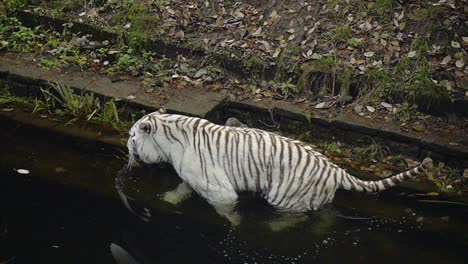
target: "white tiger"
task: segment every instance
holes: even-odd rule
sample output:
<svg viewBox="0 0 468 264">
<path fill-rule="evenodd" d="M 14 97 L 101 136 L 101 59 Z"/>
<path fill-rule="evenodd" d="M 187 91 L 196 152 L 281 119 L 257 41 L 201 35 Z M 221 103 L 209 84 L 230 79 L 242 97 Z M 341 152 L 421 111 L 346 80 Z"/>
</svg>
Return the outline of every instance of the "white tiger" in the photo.
<svg viewBox="0 0 468 264">
<path fill-rule="evenodd" d="M 163 109 L 143 117 L 134 124 L 129 132 L 130 136 L 127 145 L 129 152 L 129 163 L 130 167 L 136 160 L 149 164 L 163 162 L 170 163 L 183 181 L 176 189 L 165 194 L 164 200 L 174 203 L 180 202 L 189 196 L 193 190 L 207 200 L 219 214 L 225 217 L 235 225 L 240 223 L 240 217 L 234 210 L 240 191 L 255 191 L 281 212 L 295 213 L 318 209 L 323 205 L 331 202 L 337 189 L 376 192 L 384 190 L 398 183 L 415 176 L 433 167 L 432 160 L 428 157 L 418 166 L 407 171 L 385 179 L 374 181 L 363 181 L 351 175 L 331 162 L 323 155 L 302 142 L 258 129 L 217 125 L 203 119 L 173 114 L 166 114 Z"/>
</svg>

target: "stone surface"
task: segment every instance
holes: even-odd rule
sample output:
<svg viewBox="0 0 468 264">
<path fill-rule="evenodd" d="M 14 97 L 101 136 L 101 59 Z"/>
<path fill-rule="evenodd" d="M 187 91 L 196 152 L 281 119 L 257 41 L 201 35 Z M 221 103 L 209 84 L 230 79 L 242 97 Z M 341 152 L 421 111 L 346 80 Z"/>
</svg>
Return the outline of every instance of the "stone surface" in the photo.
<svg viewBox="0 0 468 264">
<path fill-rule="evenodd" d="M 119 98 L 123 99 L 132 98 L 131 101 L 151 109 L 157 109 L 163 105 L 170 112 L 186 114 L 202 117 L 206 117 L 207 113 L 213 109 L 223 101 L 225 96 L 220 93 L 214 92 L 207 92 L 196 89 L 185 89 L 178 91 L 172 91 L 163 98 L 157 94 L 147 92 L 140 88 L 140 80 L 134 80 L 113 82 L 106 76 L 88 72 L 77 72 L 65 73 L 46 70 L 29 62 L 21 60 L 11 55 L 1 56 L 0 69 L 0 76 L 15 75 L 32 79 L 38 79 L 44 81 L 56 81 L 68 84 L 72 87 L 94 92 L 105 96 Z"/>
</svg>

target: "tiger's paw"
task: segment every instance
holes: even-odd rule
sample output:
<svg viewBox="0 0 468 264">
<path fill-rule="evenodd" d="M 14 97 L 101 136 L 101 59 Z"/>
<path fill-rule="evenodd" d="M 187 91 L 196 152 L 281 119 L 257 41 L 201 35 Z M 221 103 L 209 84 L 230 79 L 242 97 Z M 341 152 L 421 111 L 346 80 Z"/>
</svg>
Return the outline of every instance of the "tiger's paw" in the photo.
<svg viewBox="0 0 468 264">
<path fill-rule="evenodd" d="M 241 222 L 241 217 L 238 213 L 234 212 L 232 213 L 224 216 L 229 220 L 229 221 L 232 226 L 235 227 L 239 226 Z"/>
</svg>

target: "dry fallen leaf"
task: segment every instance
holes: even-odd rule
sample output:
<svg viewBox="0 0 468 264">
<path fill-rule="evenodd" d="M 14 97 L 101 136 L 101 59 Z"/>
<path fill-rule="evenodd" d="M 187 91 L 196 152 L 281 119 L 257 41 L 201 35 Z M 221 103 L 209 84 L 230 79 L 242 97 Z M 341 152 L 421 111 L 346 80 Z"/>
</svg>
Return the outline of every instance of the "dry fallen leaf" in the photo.
<svg viewBox="0 0 468 264">
<path fill-rule="evenodd" d="M 16 169 L 17 173 L 25 175 L 30 173 L 30 171 L 26 169 L 17 169 L 17 171 Z"/>
<path fill-rule="evenodd" d="M 447 56 L 443 58 L 442 62 L 439 64 L 444 65 L 445 65 L 451 61 L 451 57 L 452 56 L 448 55 Z"/>
<path fill-rule="evenodd" d="M 365 52 L 363 55 L 366 57 L 373 57 L 374 56 L 374 52 L 370 51 L 369 52 Z"/>
<path fill-rule="evenodd" d="M 416 51 L 410 51 L 407 56 L 410 58 L 412 58 L 416 56 Z"/>
<path fill-rule="evenodd" d="M 366 61 L 363 59 L 358 59 L 360 60 L 356 60 L 356 64 L 360 65 L 365 64 Z"/>
<path fill-rule="evenodd" d="M 455 41 L 451 41 L 451 46 L 454 48 L 460 48 L 460 43 Z"/>
<path fill-rule="evenodd" d="M 458 68 L 462 68 L 464 65 L 465 64 L 463 60 L 461 59 L 459 60 L 457 60 L 455 64 Z"/>
<path fill-rule="evenodd" d="M 369 112 L 374 113 L 375 112 L 375 108 L 371 106 L 366 106 L 366 108 Z"/>
</svg>

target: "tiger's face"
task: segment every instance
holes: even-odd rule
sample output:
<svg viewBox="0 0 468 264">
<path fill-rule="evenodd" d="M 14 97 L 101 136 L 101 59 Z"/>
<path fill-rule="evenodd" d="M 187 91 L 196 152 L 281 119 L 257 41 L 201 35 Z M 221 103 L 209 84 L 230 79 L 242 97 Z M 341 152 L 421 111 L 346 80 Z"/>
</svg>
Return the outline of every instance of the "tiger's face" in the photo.
<svg viewBox="0 0 468 264">
<path fill-rule="evenodd" d="M 148 164 L 157 163 L 165 160 L 165 156 L 160 148 L 158 143 L 157 126 L 157 118 L 154 117 L 165 113 L 165 109 L 161 109 L 157 111 L 146 115 L 133 124 L 129 132 L 129 138 L 127 142 L 127 146 L 129 153 L 129 158 L 128 165 L 129 167 L 133 166 L 136 162 L 142 162 Z"/>
</svg>

